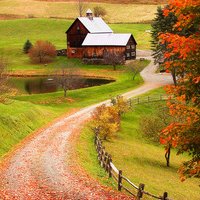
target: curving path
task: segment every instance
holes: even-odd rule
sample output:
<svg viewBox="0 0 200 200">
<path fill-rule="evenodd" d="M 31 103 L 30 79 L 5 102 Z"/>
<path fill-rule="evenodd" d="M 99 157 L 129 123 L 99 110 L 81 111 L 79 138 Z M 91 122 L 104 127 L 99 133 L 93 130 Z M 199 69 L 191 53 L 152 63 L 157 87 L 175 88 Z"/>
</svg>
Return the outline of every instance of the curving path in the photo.
<svg viewBox="0 0 200 200">
<path fill-rule="evenodd" d="M 74 200 L 95 199 L 131 199 L 131 198 L 121 193 L 119 193 L 101 185 L 95 180 L 90 177 L 80 168 L 76 165 L 75 161 L 71 155 L 72 142 L 73 138 L 81 128 L 85 121 L 89 119 L 93 110 L 99 105 L 103 103 L 109 103 L 109 101 L 104 101 L 102 103 L 90 106 L 57 121 L 47 128 L 41 130 L 31 138 L 25 141 L 23 145 L 13 152 L 11 156 L 6 158 L 0 169 L 0 199 L 17 200 L 47 200 L 70 199 Z M 154 74 L 156 68 L 148 51 L 138 51 L 138 57 L 144 57 L 151 60 L 151 62 L 141 73 L 142 77 L 144 78 L 145 82 L 142 86 L 123 95 L 128 98 L 145 93 L 146 92 L 164 85 L 172 83 L 171 77 L 166 74 Z"/>
</svg>

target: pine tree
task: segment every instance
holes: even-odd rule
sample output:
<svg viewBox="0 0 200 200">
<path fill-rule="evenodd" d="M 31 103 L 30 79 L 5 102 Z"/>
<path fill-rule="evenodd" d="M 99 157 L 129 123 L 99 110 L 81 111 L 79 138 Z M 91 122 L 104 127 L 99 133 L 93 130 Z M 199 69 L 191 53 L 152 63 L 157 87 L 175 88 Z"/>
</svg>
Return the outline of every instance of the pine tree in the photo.
<svg viewBox="0 0 200 200">
<path fill-rule="evenodd" d="M 24 53 L 27 54 L 31 48 L 32 47 L 32 43 L 28 40 L 27 40 L 24 45 L 23 50 Z"/>
<path fill-rule="evenodd" d="M 160 6 L 159 8 L 158 6 L 156 16 L 151 25 L 153 29 L 152 32 L 152 38 L 153 40 L 151 41 L 153 53 L 153 56 L 155 63 L 156 64 L 163 60 L 164 56 L 163 56 L 166 51 L 168 51 L 167 49 L 167 45 L 165 44 L 161 44 L 159 38 L 160 33 L 163 33 L 168 32 L 173 33 L 174 31 L 173 27 L 176 22 L 177 22 L 177 18 L 174 14 L 173 12 L 170 12 L 168 16 L 164 16 L 163 10 Z M 167 5 L 166 8 L 168 7 Z"/>
</svg>

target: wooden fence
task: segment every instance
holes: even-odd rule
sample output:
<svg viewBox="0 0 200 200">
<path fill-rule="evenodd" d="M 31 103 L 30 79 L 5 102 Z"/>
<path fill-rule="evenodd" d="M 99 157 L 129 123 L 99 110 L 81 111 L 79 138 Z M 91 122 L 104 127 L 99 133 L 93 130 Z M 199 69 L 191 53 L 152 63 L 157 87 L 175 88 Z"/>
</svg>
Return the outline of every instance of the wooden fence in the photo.
<svg viewBox="0 0 200 200">
<path fill-rule="evenodd" d="M 98 133 L 96 129 L 95 132 L 95 144 L 98 155 L 98 159 L 100 164 L 105 170 L 109 175 L 109 177 L 112 177 L 117 183 L 118 187 L 118 191 L 120 191 L 123 189 L 131 195 L 135 197 L 136 197 L 137 200 L 141 200 L 143 196 L 143 195 L 147 195 L 156 199 L 167 200 L 172 200 L 168 198 L 168 193 L 166 192 L 164 192 L 162 196 L 157 196 L 148 192 L 144 190 L 145 184 L 142 183 L 138 186 L 131 182 L 127 177 L 123 176 L 122 170 L 118 170 L 113 163 L 111 155 L 107 153 L 104 146 L 102 146 L 102 143 L 99 137 L 98 138 Z M 125 186 L 125 183 L 129 185 L 130 187 Z M 135 194 L 133 190 L 136 190 L 136 194 Z"/>
<path fill-rule="evenodd" d="M 167 95 L 154 95 L 150 96 L 146 96 L 142 97 L 141 95 L 141 97 L 133 98 L 130 99 L 129 102 L 131 106 L 134 105 L 139 104 L 152 102 L 165 101 L 169 99 L 169 96 Z"/>
<path fill-rule="evenodd" d="M 140 183 L 139 186 L 138 186 L 131 182 L 128 178 L 124 176 L 122 170 L 118 170 L 113 163 L 111 155 L 106 152 L 105 148 L 102 144 L 102 142 L 99 137 L 98 134 L 98 130 L 94 128 L 95 136 L 95 141 L 96 150 L 98 154 L 98 160 L 100 164 L 105 170 L 109 175 L 109 177 L 112 177 L 117 183 L 118 187 L 118 191 L 120 191 L 123 189 L 138 200 L 142 200 L 143 195 L 147 195 L 155 199 L 166 200 L 173 200 L 168 198 L 168 193 L 164 192 L 162 196 L 158 196 L 144 190 L 146 184 Z M 131 106 L 136 104 L 152 102 L 166 100 L 169 98 L 167 95 L 161 95 L 159 96 L 152 96 L 133 98 L 129 100 L 129 102 Z M 135 190 L 136 192 L 133 191 Z"/>
</svg>

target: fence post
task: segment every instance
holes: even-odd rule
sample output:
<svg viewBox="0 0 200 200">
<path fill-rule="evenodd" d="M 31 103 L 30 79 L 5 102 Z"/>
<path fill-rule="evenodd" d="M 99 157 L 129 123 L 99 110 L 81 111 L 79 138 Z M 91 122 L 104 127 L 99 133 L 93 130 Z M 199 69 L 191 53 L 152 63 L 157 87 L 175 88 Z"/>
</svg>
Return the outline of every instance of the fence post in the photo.
<svg viewBox="0 0 200 200">
<path fill-rule="evenodd" d="M 111 165 L 112 159 L 110 155 L 109 156 L 109 161 L 108 159 L 109 165 L 109 169 L 108 167 L 109 173 L 109 178 L 113 177 L 112 176 L 111 170 L 112 171 Z"/>
<path fill-rule="evenodd" d="M 160 100 L 162 100 L 162 95 L 160 95 Z"/>
<path fill-rule="evenodd" d="M 119 170 L 118 179 L 118 191 L 121 191 L 122 187 L 122 170 Z"/>
<path fill-rule="evenodd" d="M 110 173 L 109 172 L 110 162 L 110 156 L 111 155 L 107 154 L 106 167 L 106 172 Z"/>
<path fill-rule="evenodd" d="M 140 101 L 139 100 L 139 96 L 138 99 L 137 98 L 138 101 L 138 105 Z"/>
<path fill-rule="evenodd" d="M 109 153 L 105 152 L 103 162 L 103 167 L 105 170 L 106 172 L 107 170 L 106 171 L 107 168 L 107 158 L 108 154 Z"/>
<path fill-rule="evenodd" d="M 103 162 L 105 150 L 105 147 L 102 147 L 101 156 L 100 160 L 101 162 L 101 166 L 103 167 L 104 166 Z"/>
<path fill-rule="evenodd" d="M 137 195 L 137 200 L 140 200 L 142 198 L 143 194 L 143 192 L 145 185 L 141 183 L 140 185 L 139 183 L 139 189 Z"/>
<path fill-rule="evenodd" d="M 150 102 L 150 97 L 148 95 L 148 102 Z"/>
<path fill-rule="evenodd" d="M 167 200 L 168 198 L 168 193 L 166 192 L 164 192 L 162 199 L 163 200 Z"/>
</svg>

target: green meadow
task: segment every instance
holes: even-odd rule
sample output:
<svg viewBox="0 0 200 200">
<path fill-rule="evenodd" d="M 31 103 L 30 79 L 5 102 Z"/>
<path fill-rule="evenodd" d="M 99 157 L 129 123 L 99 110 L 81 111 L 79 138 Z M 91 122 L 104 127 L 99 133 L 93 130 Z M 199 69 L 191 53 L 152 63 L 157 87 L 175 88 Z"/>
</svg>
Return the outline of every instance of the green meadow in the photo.
<svg viewBox="0 0 200 200">
<path fill-rule="evenodd" d="M 25 42 L 28 39 L 33 43 L 39 40 L 47 40 L 54 44 L 58 50 L 59 49 L 66 48 L 66 31 L 73 22 L 69 20 L 47 19 L 18 19 L 16 20 L 8 20 L 0 21 L 0 33 L 1 37 L 0 44 L 0 53 L 4 55 L 7 59 L 12 70 L 37 70 L 42 73 L 45 69 L 43 65 L 37 65 L 31 64 L 29 59 L 27 55 L 22 53 L 22 49 Z M 133 34 L 138 44 L 137 49 L 150 49 L 150 34 L 145 31 L 150 29 L 150 24 L 110 24 L 111 28 L 116 32 L 131 33 Z M 66 58 L 57 58 L 55 62 L 49 64 L 49 67 L 55 67 L 61 63 L 66 62 Z"/>
</svg>

